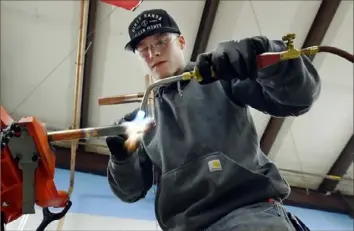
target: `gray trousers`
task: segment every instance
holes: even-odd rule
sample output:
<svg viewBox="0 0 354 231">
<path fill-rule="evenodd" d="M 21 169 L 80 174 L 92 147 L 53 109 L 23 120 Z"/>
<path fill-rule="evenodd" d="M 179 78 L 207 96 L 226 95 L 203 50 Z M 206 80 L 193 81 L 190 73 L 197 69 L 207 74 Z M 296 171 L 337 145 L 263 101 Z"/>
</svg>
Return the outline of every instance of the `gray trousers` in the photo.
<svg viewBox="0 0 354 231">
<path fill-rule="evenodd" d="M 281 203 L 277 202 L 263 202 L 259 203 L 240 208 L 230 213 L 210 226 L 206 231 L 296 231 L 295 227 L 292 224 L 286 213 L 287 212 Z"/>
</svg>

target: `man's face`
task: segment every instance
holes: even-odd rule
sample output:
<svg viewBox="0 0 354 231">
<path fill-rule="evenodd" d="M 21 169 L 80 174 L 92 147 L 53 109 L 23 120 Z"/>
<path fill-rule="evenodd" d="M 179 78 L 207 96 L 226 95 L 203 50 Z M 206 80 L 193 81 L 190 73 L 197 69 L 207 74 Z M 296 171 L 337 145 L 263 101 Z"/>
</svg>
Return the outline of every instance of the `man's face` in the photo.
<svg viewBox="0 0 354 231">
<path fill-rule="evenodd" d="M 158 34 L 147 37 L 140 42 L 136 48 L 136 52 L 144 61 L 147 65 L 151 72 L 153 76 L 160 79 L 172 76 L 183 69 L 185 64 L 184 60 L 183 49 L 185 45 L 185 41 L 182 35 L 179 36 L 175 34 L 165 33 L 167 34 Z"/>
</svg>

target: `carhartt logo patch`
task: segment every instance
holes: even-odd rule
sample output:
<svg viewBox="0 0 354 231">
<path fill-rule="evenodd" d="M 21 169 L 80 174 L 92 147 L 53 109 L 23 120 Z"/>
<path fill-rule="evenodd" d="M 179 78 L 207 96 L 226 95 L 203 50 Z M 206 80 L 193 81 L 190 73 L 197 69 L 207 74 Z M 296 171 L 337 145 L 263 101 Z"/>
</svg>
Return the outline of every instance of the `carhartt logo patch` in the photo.
<svg viewBox="0 0 354 231">
<path fill-rule="evenodd" d="M 215 159 L 217 160 L 212 160 L 208 162 L 209 170 L 211 172 L 217 171 L 221 171 L 222 169 L 221 163 L 219 159 Z"/>
</svg>

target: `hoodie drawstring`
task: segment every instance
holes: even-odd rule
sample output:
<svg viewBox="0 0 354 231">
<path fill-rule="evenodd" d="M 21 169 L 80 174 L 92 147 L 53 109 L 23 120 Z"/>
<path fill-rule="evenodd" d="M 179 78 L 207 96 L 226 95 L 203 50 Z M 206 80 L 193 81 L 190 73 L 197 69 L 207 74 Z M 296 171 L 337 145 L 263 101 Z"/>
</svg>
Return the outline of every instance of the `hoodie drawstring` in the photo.
<svg viewBox="0 0 354 231">
<path fill-rule="evenodd" d="M 183 91 L 182 90 L 180 81 L 178 81 L 177 84 L 178 94 L 179 92 L 180 97 L 183 97 Z"/>
</svg>

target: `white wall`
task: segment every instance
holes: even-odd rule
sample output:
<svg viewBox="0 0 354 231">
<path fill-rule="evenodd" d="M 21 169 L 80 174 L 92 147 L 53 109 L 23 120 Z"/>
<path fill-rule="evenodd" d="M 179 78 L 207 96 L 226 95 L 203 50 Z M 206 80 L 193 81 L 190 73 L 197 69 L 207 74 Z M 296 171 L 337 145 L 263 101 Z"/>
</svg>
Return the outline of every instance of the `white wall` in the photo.
<svg viewBox="0 0 354 231">
<path fill-rule="evenodd" d="M 73 118 L 74 87 L 76 52 L 78 38 L 80 5 L 80 1 L 1 1 L 1 96 L 1 103 L 14 118 L 32 115 L 53 127 L 66 128 L 70 126 Z"/>
</svg>

